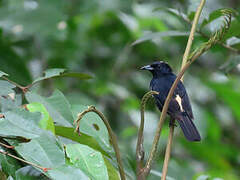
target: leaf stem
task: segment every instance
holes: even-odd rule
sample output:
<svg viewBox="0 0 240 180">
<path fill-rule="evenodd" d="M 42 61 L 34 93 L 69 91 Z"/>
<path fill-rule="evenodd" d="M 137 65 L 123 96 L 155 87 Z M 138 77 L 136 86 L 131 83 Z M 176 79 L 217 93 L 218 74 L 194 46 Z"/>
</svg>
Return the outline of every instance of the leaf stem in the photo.
<svg viewBox="0 0 240 180">
<path fill-rule="evenodd" d="M 79 114 L 78 117 L 78 119 L 74 122 L 77 123 L 76 131 L 80 134 L 79 125 L 80 121 L 86 113 L 93 112 L 95 113 L 101 118 L 105 125 L 108 131 L 110 137 L 111 143 L 112 141 L 113 146 L 116 156 L 117 161 L 120 174 L 121 180 L 126 180 L 124 170 L 120 155 L 120 151 L 117 143 L 117 139 L 111 128 L 111 127 L 108 121 L 105 116 L 104 116 L 102 112 L 98 111 L 94 106 L 89 106 L 88 109 L 87 109 Z"/>
<path fill-rule="evenodd" d="M 31 165 L 44 171 L 44 172 L 48 172 L 46 171 L 51 170 L 51 168 L 46 168 L 33 163 L 20 158 L 5 151 L 1 150 L 0 149 L 0 153 L 11 157 L 18 160 L 30 165 Z"/>
</svg>

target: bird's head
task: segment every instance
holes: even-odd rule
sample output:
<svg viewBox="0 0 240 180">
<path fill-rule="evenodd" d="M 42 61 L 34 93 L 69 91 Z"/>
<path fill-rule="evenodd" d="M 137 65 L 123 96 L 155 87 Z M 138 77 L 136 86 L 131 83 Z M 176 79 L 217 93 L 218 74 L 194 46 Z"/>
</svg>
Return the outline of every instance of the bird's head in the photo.
<svg viewBox="0 0 240 180">
<path fill-rule="evenodd" d="M 144 66 L 141 68 L 139 69 L 144 70 L 149 70 L 153 75 L 154 76 L 162 76 L 167 74 L 172 73 L 172 70 L 170 66 L 165 62 L 161 61 L 156 61 L 158 62 L 155 62 L 149 65 Z"/>
</svg>

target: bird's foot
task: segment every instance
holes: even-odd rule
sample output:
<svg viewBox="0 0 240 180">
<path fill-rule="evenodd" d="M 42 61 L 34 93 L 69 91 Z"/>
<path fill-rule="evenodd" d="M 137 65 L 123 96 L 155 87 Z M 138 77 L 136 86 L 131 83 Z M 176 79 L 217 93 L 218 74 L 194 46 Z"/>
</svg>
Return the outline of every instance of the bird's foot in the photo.
<svg viewBox="0 0 240 180">
<path fill-rule="evenodd" d="M 176 127 L 177 127 L 177 123 L 176 125 L 175 120 L 171 119 L 170 118 L 169 127 L 173 126 Z"/>
</svg>

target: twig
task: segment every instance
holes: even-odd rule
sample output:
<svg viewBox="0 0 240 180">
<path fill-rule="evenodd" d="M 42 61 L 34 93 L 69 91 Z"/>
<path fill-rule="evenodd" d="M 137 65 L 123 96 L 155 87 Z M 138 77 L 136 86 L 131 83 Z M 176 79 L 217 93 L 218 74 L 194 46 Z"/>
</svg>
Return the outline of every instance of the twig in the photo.
<svg viewBox="0 0 240 180">
<path fill-rule="evenodd" d="M 172 122 L 173 124 L 169 126 L 171 127 L 170 128 L 168 140 L 165 154 L 164 162 L 162 172 L 162 179 L 164 179 L 165 180 L 167 175 L 168 168 L 168 164 L 170 159 L 171 149 L 173 140 L 174 130 L 174 125 L 175 120 L 173 119 L 172 118 Z"/>
<path fill-rule="evenodd" d="M 30 165 L 31 165 L 44 171 L 44 172 L 48 172 L 46 171 L 51 170 L 51 168 L 48 168 L 42 167 L 38 165 L 33 163 L 20 158 L 16 156 L 2 150 L 0 150 L 0 153 L 11 157 L 18 160 Z"/>
<path fill-rule="evenodd" d="M 194 37 L 195 31 L 196 31 L 196 27 L 198 23 L 200 15 L 202 11 L 203 7 L 205 3 L 205 0 L 201 0 L 200 4 L 199 5 L 195 14 L 191 30 L 188 40 L 187 44 L 183 57 L 181 69 L 183 68 L 187 61 L 191 48 Z"/>
<path fill-rule="evenodd" d="M 93 106 L 89 106 L 88 109 L 87 109 L 78 115 L 78 119 L 74 122 L 77 123 L 76 131 L 79 133 L 79 125 L 80 121 L 86 113 L 93 112 L 95 113 L 101 118 L 105 125 L 108 131 L 110 138 L 111 143 L 112 141 L 113 146 L 116 156 L 119 170 L 120 174 L 121 180 L 126 180 L 124 170 L 120 155 L 120 151 L 118 147 L 117 140 L 117 139 L 111 128 L 110 124 L 109 124 L 107 119 L 106 118 L 103 114 L 103 113 L 99 111 Z"/>
<path fill-rule="evenodd" d="M 149 98 L 153 96 L 152 95 L 156 94 L 160 94 L 158 92 L 154 91 L 148 91 L 143 97 L 141 101 L 141 120 L 138 134 L 138 138 L 136 150 L 136 154 L 137 168 L 137 175 L 138 179 L 141 179 L 141 171 L 143 167 L 144 154 L 143 139 L 144 121 L 144 116 L 145 106 Z"/>
<path fill-rule="evenodd" d="M 186 48 L 184 54 L 182 62 L 181 70 L 186 65 L 190 52 L 196 29 L 196 27 L 198 23 L 200 15 L 202 11 L 203 7 L 205 3 L 205 0 L 202 0 L 199 5 L 195 14 L 195 15 L 192 26 L 190 34 L 188 40 Z M 174 125 L 171 125 L 170 128 L 169 136 L 167 145 L 166 150 L 163 167 L 162 171 L 162 175 L 161 179 L 164 180 L 165 180 L 167 175 L 168 167 L 171 151 L 172 144 L 174 132 Z M 185 76 L 182 76 L 181 80 L 183 80 L 183 77 Z M 172 121 L 174 122 L 175 120 L 173 119 Z"/>
<path fill-rule="evenodd" d="M 1 142 L 0 141 L 0 145 L 6 148 L 10 149 L 14 149 L 15 147 L 14 146 L 10 146 Z"/>
</svg>

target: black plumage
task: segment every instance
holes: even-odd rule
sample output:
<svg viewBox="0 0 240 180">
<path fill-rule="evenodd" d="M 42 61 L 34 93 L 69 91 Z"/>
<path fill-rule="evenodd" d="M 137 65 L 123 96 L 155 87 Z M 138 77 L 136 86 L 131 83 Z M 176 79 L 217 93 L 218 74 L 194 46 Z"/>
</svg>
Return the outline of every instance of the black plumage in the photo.
<svg viewBox="0 0 240 180">
<path fill-rule="evenodd" d="M 177 86 L 177 87 L 174 92 L 173 96 L 170 101 L 167 113 L 169 114 L 171 118 L 176 119 L 180 126 L 186 138 L 190 141 L 198 141 L 202 140 L 197 129 L 193 122 L 194 117 L 193 116 L 192 110 L 188 96 L 185 88 L 182 82 L 180 81 Z M 166 98 L 171 87 L 176 78 L 176 76 L 172 71 L 171 67 L 166 63 L 162 61 L 159 62 L 154 62 L 153 64 L 145 66 L 140 69 L 144 70 L 148 70 L 152 73 L 153 77 L 150 84 L 150 88 L 151 90 L 159 92 L 159 94 L 154 96 L 157 106 L 161 112 Z"/>
</svg>

